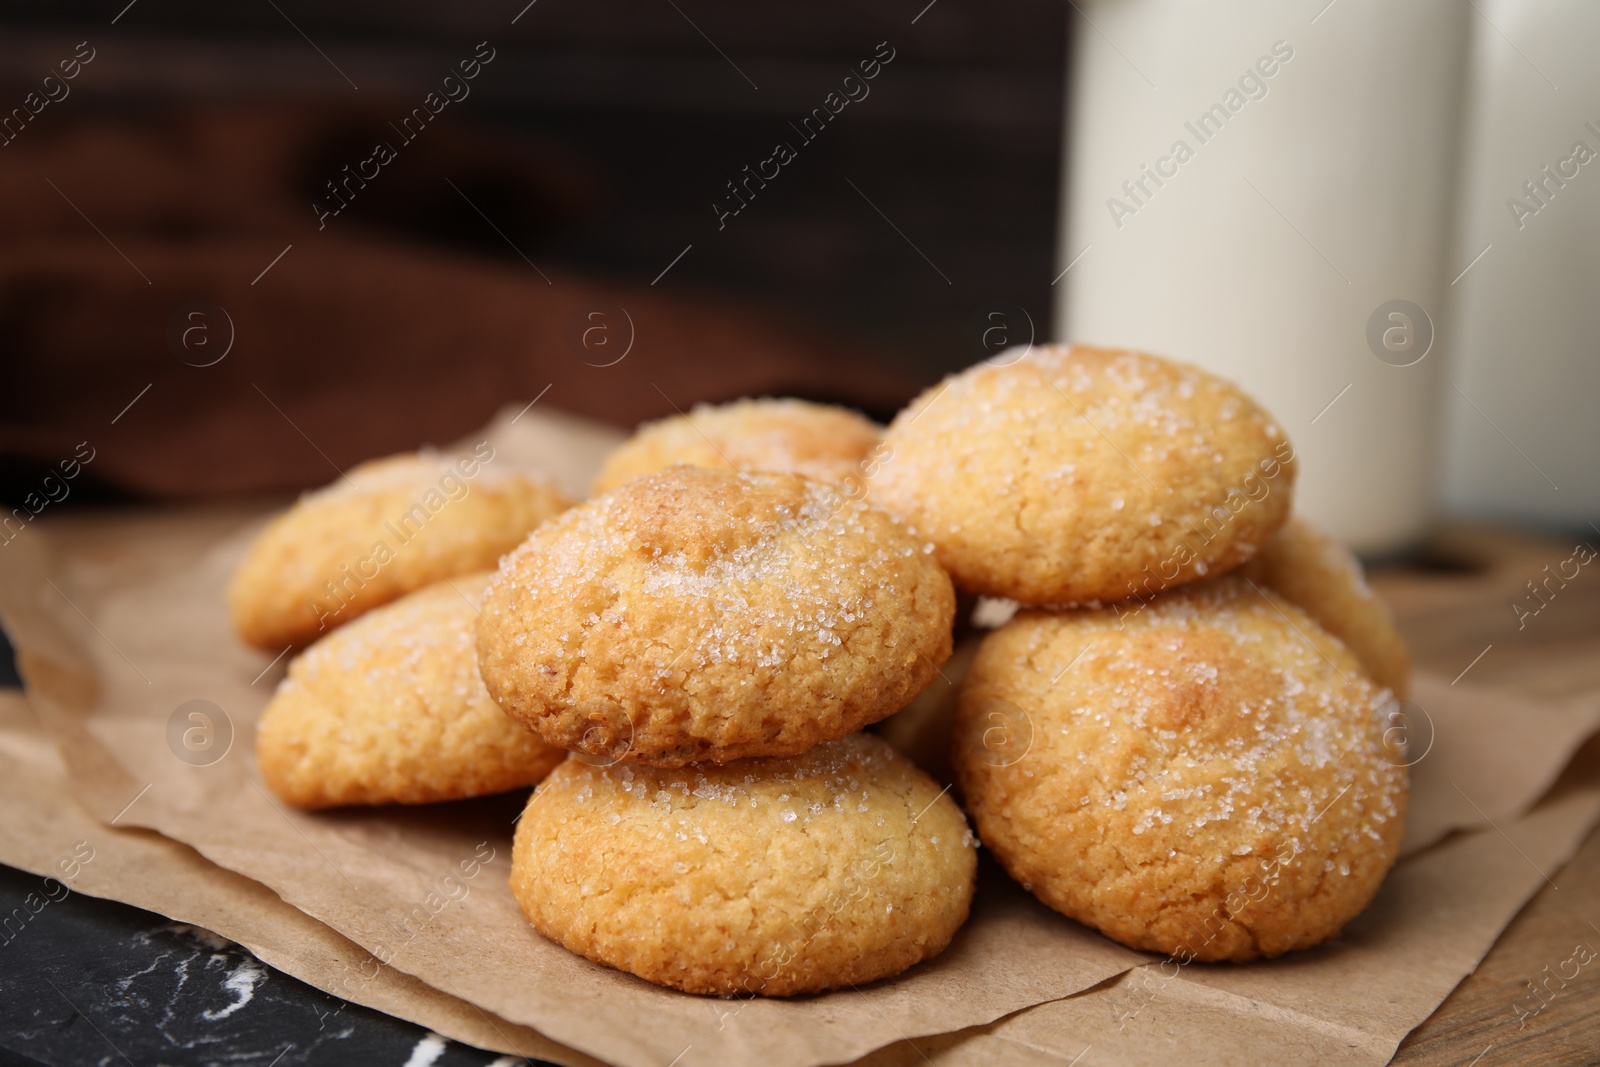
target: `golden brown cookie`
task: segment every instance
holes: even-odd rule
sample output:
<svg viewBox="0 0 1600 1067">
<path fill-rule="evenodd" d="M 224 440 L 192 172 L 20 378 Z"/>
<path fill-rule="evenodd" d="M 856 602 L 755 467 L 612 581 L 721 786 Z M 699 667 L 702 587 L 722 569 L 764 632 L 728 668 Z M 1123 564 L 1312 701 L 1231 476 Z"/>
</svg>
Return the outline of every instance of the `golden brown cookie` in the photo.
<svg viewBox="0 0 1600 1067">
<path fill-rule="evenodd" d="M 416 453 L 370 461 L 351 469 L 341 480 L 304 497 L 260 532 L 234 575 L 227 594 L 234 628 L 243 641 L 270 651 L 307 643 L 369 610 L 443 578 L 489 568 L 540 523 L 569 505 L 555 488 L 516 470 L 495 469 L 493 448 L 485 442 L 469 454 Z"/>
<path fill-rule="evenodd" d="M 645 424 L 608 457 L 594 484 L 593 495 L 604 493 L 636 477 L 680 463 L 709 468 L 797 473 L 833 483 L 862 472 L 863 463 L 872 464 L 869 455 L 880 440 L 881 427 L 849 409 L 791 399 L 745 399 L 718 406 L 699 404 L 688 413 Z"/>
<path fill-rule="evenodd" d="M 1366 584 L 1360 562 L 1341 544 L 1297 516 L 1292 518 L 1239 573 L 1259 584 L 1271 588 L 1296 605 L 1348 646 L 1372 678 L 1403 700 L 1409 696 L 1410 654 L 1388 607 Z"/>
<path fill-rule="evenodd" d="M 1180 961 L 1245 960 L 1308 947 L 1333 936 L 1371 900 L 1399 850 L 1408 791 L 1404 755 L 1385 738 L 1387 694 L 1372 683 L 1346 648 L 1292 604 L 1233 575 L 1166 593 L 1132 616 L 1104 608 L 1063 613 L 1025 611 L 985 640 L 961 694 L 953 756 L 969 810 L 983 840 L 1012 874 L 1044 903 L 1134 948 L 1168 953 Z"/>
<path fill-rule="evenodd" d="M 301 808 L 321 808 L 351 804 L 424 803 L 494 793 L 536 783 L 567 756 L 504 714 L 489 696 L 478 674 L 473 640 L 479 602 L 492 574 L 482 572 L 435 584 L 374 611 L 320 641 L 291 662 L 286 677 L 264 711 L 255 731 L 257 758 L 264 780 L 282 799 Z"/>
<path fill-rule="evenodd" d="M 943 950 L 968 915 L 976 869 L 975 842 L 959 809 L 934 783 L 880 739 L 857 733 L 795 756 L 669 770 L 620 764 L 602 768 L 571 758 L 538 788 L 516 826 L 510 888 L 537 930 L 570 950 L 659 984 L 697 993 L 788 995 L 856 985 L 899 973 Z"/>
<path fill-rule="evenodd" d="M 1247 560 L 1288 516 L 1295 474 L 1294 451 L 1272 418 L 1234 385 L 1198 368 L 1134 351 L 1038 345 L 1009 365 L 979 364 L 929 389 L 897 416 L 885 434 L 882 467 L 871 483 L 871 500 L 898 514 L 935 547 L 939 559 L 961 589 L 1029 604 L 1075 604 L 1150 597 L 1166 588 L 1221 573 Z"/>
<path fill-rule="evenodd" d="M 954 596 L 948 577 L 889 515 L 843 496 L 831 486 L 792 475 L 743 473 L 678 466 L 638 479 L 576 508 L 538 530 L 503 562 L 485 600 L 478 633 L 479 667 L 498 703 L 553 744 L 598 756 L 668 766 L 760 756 L 792 755 L 845 735 L 895 711 L 933 677 L 950 652 Z"/>
</svg>

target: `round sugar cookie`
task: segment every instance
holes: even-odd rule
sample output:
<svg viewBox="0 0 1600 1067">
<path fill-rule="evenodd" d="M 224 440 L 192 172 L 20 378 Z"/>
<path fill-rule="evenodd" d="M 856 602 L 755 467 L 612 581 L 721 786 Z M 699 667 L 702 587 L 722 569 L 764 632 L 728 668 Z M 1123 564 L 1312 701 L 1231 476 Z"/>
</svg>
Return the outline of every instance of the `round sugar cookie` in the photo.
<svg viewBox="0 0 1600 1067">
<path fill-rule="evenodd" d="M 958 807 L 933 782 L 878 738 L 856 733 L 793 757 L 743 760 L 725 765 L 664 769 L 618 764 L 602 768 L 574 758 L 561 765 L 536 791 L 516 826 L 510 888 L 537 930 L 572 951 L 653 982 L 694 993 L 784 996 L 855 985 L 894 975 L 942 951 L 967 917 L 976 873 L 976 844 Z"/>
<path fill-rule="evenodd" d="M 1294 517 L 1264 545 L 1259 554 L 1240 569 L 1240 574 L 1279 593 L 1300 608 L 1346 644 L 1374 680 L 1391 690 L 1401 701 L 1409 697 L 1410 654 L 1387 605 L 1367 586 L 1360 562 L 1344 546 L 1299 517 Z"/>
<path fill-rule="evenodd" d="M 478 674 L 474 642 L 477 606 L 492 574 L 482 572 L 435 584 L 375 610 L 313 645 L 289 664 L 288 674 L 263 712 L 256 731 L 257 760 L 267 784 L 287 802 L 303 809 L 356 804 L 427 803 L 499 792 L 536 783 L 568 755 L 506 716 L 489 696 Z"/>
<path fill-rule="evenodd" d="M 923 687 L 950 654 L 954 595 L 947 575 L 893 518 L 824 484 L 792 475 L 743 473 L 677 466 L 633 481 L 548 523 L 504 559 L 485 601 L 477 637 L 480 665 L 488 689 L 500 705 L 553 744 L 601 757 L 661 765 L 795 754 L 890 715 Z"/>
<path fill-rule="evenodd" d="M 1163 589 L 1225 571 L 1247 560 L 1289 514 L 1295 471 L 1294 450 L 1271 417 L 1233 384 L 1196 367 L 1133 351 L 1048 345 L 1034 347 L 1008 365 L 979 364 L 927 390 L 896 417 L 884 435 L 884 459 L 870 489 L 872 501 L 902 516 L 919 536 L 931 542 L 959 589 L 1030 604 L 1080 604 L 1152 596 Z"/>
<path fill-rule="evenodd" d="M 958 779 L 979 834 L 1011 874 L 1045 904 L 1133 948 L 1168 953 L 1181 962 L 1251 959 L 1309 947 L 1333 936 L 1371 900 L 1398 853 L 1408 792 L 1404 756 L 1385 736 L 1388 695 L 1372 683 L 1346 648 L 1291 603 L 1231 575 L 1164 594 L 1147 605 L 1052 613 L 1028 610 L 985 639 L 961 693 L 953 753 Z"/>
<path fill-rule="evenodd" d="M 482 445 L 472 453 L 459 455 L 430 452 L 400 455 L 360 464 L 332 485 L 306 495 L 257 535 L 227 589 L 230 612 L 237 635 L 248 644 L 273 651 L 308 643 L 365 612 L 440 579 L 493 567 L 501 555 L 517 545 L 533 528 L 570 504 L 555 488 L 520 471 L 494 467 L 492 446 Z"/>
<path fill-rule="evenodd" d="M 849 409 L 795 399 L 744 399 L 721 405 L 697 405 L 687 413 L 644 424 L 608 457 L 594 483 L 593 495 L 599 495 L 637 477 L 680 463 L 709 468 L 795 473 L 834 483 L 872 469 L 870 454 L 880 439 L 881 427 Z"/>
</svg>

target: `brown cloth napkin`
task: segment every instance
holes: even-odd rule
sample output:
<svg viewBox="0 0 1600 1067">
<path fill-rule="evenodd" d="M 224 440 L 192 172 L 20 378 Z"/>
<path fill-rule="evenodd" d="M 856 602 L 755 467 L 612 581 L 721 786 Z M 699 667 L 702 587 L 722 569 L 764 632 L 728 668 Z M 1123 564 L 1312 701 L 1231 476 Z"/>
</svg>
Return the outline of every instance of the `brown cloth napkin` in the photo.
<svg viewBox="0 0 1600 1067">
<path fill-rule="evenodd" d="M 453 439 L 478 427 L 504 404 L 534 399 L 623 427 L 702 401 L 771 394 L 846 402 L 885 419 L 924 384 L 890 368 L 882 353 L 854 347 L 772 312 L 684 290 L 666 269 L 684 246 L 661 247 L 659 280 L 580 277 L 552 266 L 541 249 L 596 198 L 594 181 L 560 151 L 452 116 L 419 139 L 342 213 L 319 230 L 311 202 L 342 165 L 362 158 L 399 108 L 227 105 L 66 124 L 8 144 L 0 181 L 0 333 L 5 337 L 5 387 L 0 390 L 0 487 L 19 499 L 85 441 L 95 453 L 82 482 L 167 500 L 318 486 L 360 459 Z"/>
</svg>

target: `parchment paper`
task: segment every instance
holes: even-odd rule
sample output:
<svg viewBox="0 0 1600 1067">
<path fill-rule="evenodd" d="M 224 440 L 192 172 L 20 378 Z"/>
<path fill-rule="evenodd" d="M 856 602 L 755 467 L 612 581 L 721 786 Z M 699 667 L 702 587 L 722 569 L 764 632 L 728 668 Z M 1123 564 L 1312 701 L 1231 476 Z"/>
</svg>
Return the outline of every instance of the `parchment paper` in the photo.
<svg viewBox="0 0 1600 1067">
<path fill-rule="evenodd" d="M 220 589 L 264 513 L 235 511 L 61 524 L 61 559 L 51 560 L 40 541 L 15 540 L 0 555 L 0 613 L 15 643 L 34 705 L 62 747 L 77 795 L 101 820 L 156 829 L 197 849 L 205 858 L 262 883 L 401 973 L 595 1057 L 624 1065 L 844 1062 L 907 1038 L 967 1029 L 952 1049 L 1012 1026 L 1045 1026 L 1032 1017 L 1101 1002 L 1129 980 L 1116 977 L 1151 961 L 1054 915 L 988 868 L 971 921 L 947 953 L 893 981 L 808 999 L 739 1001 L 684 996 L 588 963 L 533 934 L 505 889 L 510 822 L 521 806 L 517 796 L 419 808 L 304 814 L 284 809 L 261 785 L 250 754 L 252 725 L 284 666 L 234 643 L 228 630 Z M 1593 703 L 1556 706 L 1441 683 L 1421 683 L 1417 699 L 1433 724 L 1433 746 L 1413 769 L 1412 829 L 1406 847 L 1414 852 L 1451 831 L 1515 817 L 1553 780 L 1597 717 Z M 1385 990 L 1324 963 L 1347 949 L 1336 946 L 1243 970 L 1261 990 L 1252 1002 L 1212 983 L 1229 969 L 1192 967 L 1164 988 L 1207 999 L 1215 1018 L 1243 1024 L 1265 1011 L 1290 1031 L 1315 1034 L 1320 1017 L 1267 1005 L 1304 995 L 1352 999 L 1361 1019 L 1384 1017 Z M 1456 945 L 1413 944 L 1411 951 L 1457 962 L 1461 944 L 1482 955 L 1532 888 L 1495 896 L 1496 905 L 1466 909 L 1448 937 L 1409 913 L 1437 907 L 1428 887 L 1408 892 L 1413 868 L 1499 834 L 1491 830 L 1405 860 L 1383 891 L 1403 923 Z M 499 456 L 536 460 L 574 491 L 586 483 L 607 441 L 535 410 L 500 417 L 493 432 Z M 214 702 L 233 726 L 232 748 L 209 767 L 179 760 L 167 739 L 168 721 L 183 703 L 197 699 Z M 1434 1008 L 1465 971 L 1454 964 L 1409 990 L 1407 1029 Z M 1181 1048 L 1196 1021 L 1175 1010 L 1135 1016 Z M 1083 1048 L 1060 1044 L 1069 1022 L 1046 1040 L 1025 1029 L 1010 1037 L 1069 1060 Z M 465 899 L 440 898 L 442 886 L 472 868 Z M 1595 816 L 1587 807 L 1564 824 L 1575 841 Z M 995 1020 L 1046 1001 L 1059 1002 L 990 1027 Z M 1504 862 L 1484 860 L 1486 878 L 1506 875 Z M 1521 728 L 1539 722 L 1537 745 Z M 422 1019 L 408 1004 L 395 1014 Z"/>
<path fill-rule="evenodd" d="M 1455 830 L 1478 828 L 1520 816 L 1547 791 L 1582 743 L 1600 728 L 1600 694 L 1563 701 L 1551 701 L 1500 690 L 1454 685 L 1437 676 L 1419 672 L 1414 679 L 1413 702 L 1424 714 L 1412 713 L 1411 777 L 1413 796 L 1401 856 L 1412 854 Z"/>
<path fill-rule="evenodd" d="M 485 1049 L 555 1062 L 568 1067 L 600 1067 L 599 1061 L 552 1042 L 535 1031 L 495 1017 L 400 972 L 386 968 L 345 988 L 339 980 L 366 955 L 357 945 L 283 901 L 263 885 L 207 861 L 189 847 L 150 831 L 116 829 L 93 818 L 73 800 L 60 754 L 19 691 L 0 691 L 0 807 L 23 816 L 0 820 L 0 862 L 58 881 L 73 892 L 121 901 L 212 931 L 243 946 L 264 962 L 311 985 L 365 1006 L 409 1019 L 447 1037 Z M 330 1002 L 328 1021 L 336 1021 L 341 1002 Z M 49 896 L 60 899 L 60 889 L 50 886 Z"/>
</svg>

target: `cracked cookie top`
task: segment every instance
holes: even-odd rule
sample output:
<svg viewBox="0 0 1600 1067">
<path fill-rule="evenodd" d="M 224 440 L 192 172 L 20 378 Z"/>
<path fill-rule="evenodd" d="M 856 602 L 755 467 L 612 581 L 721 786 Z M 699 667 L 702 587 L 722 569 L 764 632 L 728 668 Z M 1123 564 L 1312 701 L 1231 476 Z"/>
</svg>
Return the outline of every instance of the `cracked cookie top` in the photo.
<svg viewBox="0 0 1600 1067">
<path fill-rule="evenodd" d="M 1288 517 L 1295 474 L 1294 450 L 1270 416 L 1236 386 L 1199 368 L 1134 351 L 1042 344 L 1004 365 L 978 364 L 928 389 L 895 418 L 885 434 L 881 468 L 871 482 L 871 500 L 903 517 L 918 535 L 934 544 L 938 558 L 962 590 L 1034 604 L 1079 604 L 1142 597 L 1233 568 L 1246 560 Z"/>
<path fill-rule="evenodd" d="M 545 525 L 504 559 L 484 602 L 476 646 L 485 683 L 501 706 L 553 744 L 604 759 L 669 766 L 756 756 L 786 756 L 843 736 L 896 711 L 930 680 L 950 653 L 955 595 L 940 565 L 892 517 L 819 482 L 792 475 L 743 473 L 679 466 L 637 479 Z"/>
<path fill-rule="evenodd" d="M 255 538 L 231 580 L 227 595 L 233 627 L 244 642 L 277 653 L 287 645 L 306 645 L 364 613 L 439 580 L 489 568 L 539 524 L 569 506 L 569 501 L 546 480 L 503 463 L 493 466 L 494 450 L 485 443 L 470 453 L 418 452 L 369 461 L 354 467 L 333 484 L 307 494 L 272 521 Z"/>
<path fill-rule="evenodd" d="M 959 781 L 982 839 L 1015 877 L 1048 905 L 1128 945 L 1188 959 L 1240 961 L 1311 946 L 1333 935 L 1369 902 L 1398 853 L 1407 793 L 1406 761 L 1385 732 L 1390 696 L 1371 681 L 1345 646 L 1294 605 L 1240 578 L 1228 576 L 1164 594 L 1151 603 L 1060 613 L 1025 611 L 985 640 L 961 692 L 953 756 Z"/>
<path fill-rule="evenodd" d="M 572 951 L 655 982 L 697 993 L 787 995 L 859 984 L 895 974 L 943 949 L 966 917 L 975 884 L 976 844 L 956 804 L 929 778 L 877 737 L 857 733 L 790 758 L 744 759 L 726 765 L 662 769 L 621 764 L 603 768 L 571 758 L 542 783 L 517 823 L 511 889 L 536 928 Z"/>
<path fill-rule="evenodd" d="M 426 803 L 490 794 L 536 783 L 566 756 L 505 715 L 492 701 L 478 675 L 474 645 L 477 605 L 492 575 L 483 571 L 434 584 L 374 610 L 328 636 L 291 661 L 286 675 L 256 726 L 256 754 L 263 777 L 280 798 L 303 809 L 355 804 Z"/>
</svg>

